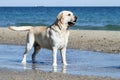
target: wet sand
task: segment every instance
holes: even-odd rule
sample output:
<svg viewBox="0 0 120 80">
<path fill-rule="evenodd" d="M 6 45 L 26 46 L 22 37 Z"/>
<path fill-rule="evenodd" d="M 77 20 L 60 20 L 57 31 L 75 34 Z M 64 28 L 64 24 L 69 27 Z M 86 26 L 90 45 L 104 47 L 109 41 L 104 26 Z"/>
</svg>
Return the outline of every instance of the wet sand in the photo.
<svg viewBox="0 0 120 80">
<path fill-rule="evenodd" d="M 120 46 L 119 48 L 120 42 L 120 38 L 119 36 L 120 32 L 114 31 L 95 31 L 79 30 L 71 30 L 70 35 L 68 46 L 68 48 L 78 49 L 83 50 L 87 50 L 98 51 L 105 52 L 116 53 L 120 52 Z M 0 68 L 0 80 L 116 80 L 118 79 L 113 79 L 109 77 L 105 77 L 89 76 L 75 76 L 61 73 L 45 72 L 38 70 L 26 70 L 24 71 L 12 70 L 4 68 Z M 27 32 L 12 31 L 6 28 L 0 28 L 0 44 L 7 44 L 12 45 L 10 44 L 19 45 L 25 45 L 25 41 L 26 35 Z"/>
<path fill-rule="evenodd" d="M 104 77 L 90 76 L 77 76 L 69 75 L 61 73 L 44 72 L 39 70 L 30 70 L 20 71 L 5 69 L 0 69 L 0 80 L 118 80 L 116 79 Z"/>
</svg>

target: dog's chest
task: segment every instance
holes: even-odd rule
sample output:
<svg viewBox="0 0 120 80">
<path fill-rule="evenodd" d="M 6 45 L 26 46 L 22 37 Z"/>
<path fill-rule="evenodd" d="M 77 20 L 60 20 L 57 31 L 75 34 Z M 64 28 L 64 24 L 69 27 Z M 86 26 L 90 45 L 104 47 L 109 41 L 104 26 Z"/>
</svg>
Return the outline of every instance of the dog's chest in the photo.
<svg viewBox="0 0 120 80">
<path fill-rule="evenodd" d="M 59 49 L 60 49 L 67 46 L 69 33 L 68 31 L 64 31 L 60 33 L 55 32 L 53 31 L 51 35 L 51 38 L 52 42 L 51 40 L 52 45 L 58 48 Z"/>
</svg>

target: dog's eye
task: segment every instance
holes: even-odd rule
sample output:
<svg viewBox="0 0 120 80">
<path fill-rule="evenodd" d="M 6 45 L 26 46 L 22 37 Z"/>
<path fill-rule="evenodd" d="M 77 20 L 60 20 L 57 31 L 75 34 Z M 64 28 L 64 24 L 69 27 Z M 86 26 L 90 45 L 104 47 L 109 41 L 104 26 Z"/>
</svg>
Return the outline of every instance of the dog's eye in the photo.
<svg viewBox="0 0 120 80">
<path fill-rule="evenodd" d="M 71 16 L 71 14 L 68 14 L 68 16 Z"/>
</svg>

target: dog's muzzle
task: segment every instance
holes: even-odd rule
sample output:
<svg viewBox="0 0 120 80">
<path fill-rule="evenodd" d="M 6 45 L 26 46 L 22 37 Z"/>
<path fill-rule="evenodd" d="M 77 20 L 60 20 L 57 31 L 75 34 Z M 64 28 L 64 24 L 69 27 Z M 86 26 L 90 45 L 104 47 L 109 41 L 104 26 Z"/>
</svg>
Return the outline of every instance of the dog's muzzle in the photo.
<svg viewBox="0 0 120 80">
<path fill-rule="evenodd" d="M 75 16 L 74 18 L 76 19 L 73 21 L 68 22 L 69 27 L 70 26 L 73 26 L 76 22 L 77 21 L 77 17 Z"/>
</svg>

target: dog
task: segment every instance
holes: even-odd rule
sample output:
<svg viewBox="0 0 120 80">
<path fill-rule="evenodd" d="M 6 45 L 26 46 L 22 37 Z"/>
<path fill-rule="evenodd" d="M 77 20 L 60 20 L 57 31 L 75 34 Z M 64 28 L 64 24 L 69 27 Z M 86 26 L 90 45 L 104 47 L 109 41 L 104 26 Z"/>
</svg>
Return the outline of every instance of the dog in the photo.
<svg viewBox="0 0 120 80">
<path fill-rule="evenodd" d="M 68 30 L 70 26 L 72 26 L 76 23 L 77 19 L 77 17 L 70 11 L 61 11 L 58 15 L 56 20 L 52 25 L 48 27 L 42 26 L 38 26 L 34 27 L 30 26 L 24 26 L 18 27 L 14 26 L 10 26 L 9 29 L 16 31 L 28 31 L 27 35 L 26 44 L 26 49 L 23 56 L 22 64 L 26 64 L 26 59 L 28 51 L 34 46 L 34 51 L 32 55 L 32 60 L 33 64 L 35 61 L 35 57 L 37 53 L 38 53 L 41 48 L 46 48 L 52 50 L 53 56 L 52 55 L 53 60 L 53 64 L 51 65 L 56 66 L 57 66 L 57 50 L 61 50 L 60 51 L 62 57 L 62 61 L 63 65 L 67 65 L 66 58 L 66 51 L 68 40 L 69 34 L 69 30 Z"/>
</svg>

